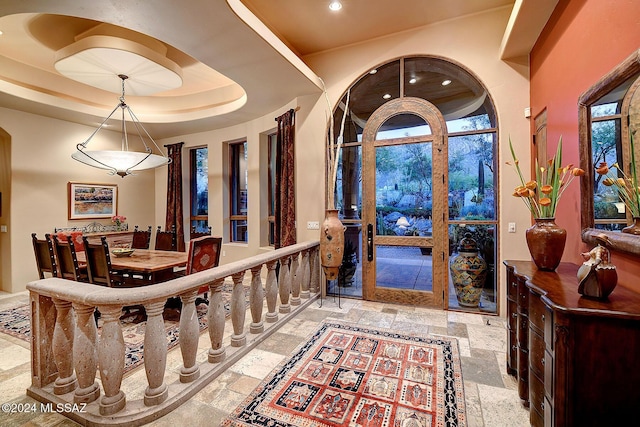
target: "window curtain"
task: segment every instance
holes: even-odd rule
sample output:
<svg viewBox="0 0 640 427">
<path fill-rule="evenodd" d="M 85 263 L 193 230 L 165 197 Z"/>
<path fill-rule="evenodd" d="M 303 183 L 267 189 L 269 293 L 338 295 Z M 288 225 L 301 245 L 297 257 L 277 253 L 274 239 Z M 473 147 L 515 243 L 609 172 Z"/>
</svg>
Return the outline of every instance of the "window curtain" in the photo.
<svg viewBox="0 0 640 427">
<path fill-rule="evenodd" d="M 295 211 L 295 186 L 294 163 L 295 157 L 294 153 L 295 137 L 295 111 L 292 109 L 281 116 L 275 119 L 278 123 L 277 127 L 276 142 L 277 146 L 276 159 L 275 211 L 274 213 L 275 221 L 275 228 L 274 245 L 276 249 L 282 247 L 292 245 L 296 243 Z"/>
<path fill-rule="evenodd" d="M 167 193 L 167 203 L 165 228 L 168 232 L 175 225 L 177 246 L 177 251 L 185 252 L 183 213 L 182 169 L 182 149 L 184 142 L 179 143 L 165 145 L 168 151 L 168 156 L 171 160 L 168 166 Z"/>
</svg>

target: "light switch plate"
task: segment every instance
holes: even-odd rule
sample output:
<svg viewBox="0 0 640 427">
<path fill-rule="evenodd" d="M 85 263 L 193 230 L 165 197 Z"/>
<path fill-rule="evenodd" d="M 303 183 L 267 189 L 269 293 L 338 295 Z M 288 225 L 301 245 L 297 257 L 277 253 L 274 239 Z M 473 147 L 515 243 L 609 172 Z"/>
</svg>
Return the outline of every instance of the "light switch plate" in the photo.
<svg viewBox="0 0 640 427">
<path fill-rule="evenodd" d="M 317 221 L 308 221 L 307 224 L 307 229 L 310 230 L 319 230 L 319 222 Z"/>
</svg>

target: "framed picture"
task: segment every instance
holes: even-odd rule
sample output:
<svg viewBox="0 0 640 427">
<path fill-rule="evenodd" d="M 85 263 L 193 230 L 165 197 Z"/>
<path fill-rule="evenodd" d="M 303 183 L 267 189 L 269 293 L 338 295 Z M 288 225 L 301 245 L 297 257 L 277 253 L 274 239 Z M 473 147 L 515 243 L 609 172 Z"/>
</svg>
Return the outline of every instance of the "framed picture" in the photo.
<svg viewBox="0 0 640 427">
<path fill-rule="evenodd" d="M 69 220 L 84 219 L 110 218 L 117 214 L 117 185 L 107 184 L 82 183 L 68 182 L 68 194 Z"/>
</svg>

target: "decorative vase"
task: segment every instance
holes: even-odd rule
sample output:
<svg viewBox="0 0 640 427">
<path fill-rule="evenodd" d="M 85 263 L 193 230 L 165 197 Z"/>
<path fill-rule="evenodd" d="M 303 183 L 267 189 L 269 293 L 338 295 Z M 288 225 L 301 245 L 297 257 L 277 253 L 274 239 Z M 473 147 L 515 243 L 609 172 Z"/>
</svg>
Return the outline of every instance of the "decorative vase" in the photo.
<svg viewBox="0 0 640 427">
<path fill-rule="evenodd" d="M 560 263 L 563 253 L 566 241 L 566 230 L 558 226 L 555 222 L 555 218 L 535 218 L 535 222 L 525 233 L 527 245 L 533 260 L 539 270 L 554 271 Z"/>
<path fill-rule="evenodd" d="M 636 235 L 640 235 L 640 217 L 633 217 L 632 222 L 633 220 L 632 224 L 622 229 L 622 232 L 625 233 Z"/>
<path fill-rule="evenodd" d="M 450 264 L 450 270 L 458 303 L 464 307 L 478 307 L 484 286 L 487 269 L 487 265 L 485 261 L 479 254 L 477 243 L 468 232 L 460 242 L 459 249 L 459 254 L 453 258 Z"/>
<path fill-rule="evenodd" d="M 320 239 L 320 250 L 321 262 L 325 275 L 328 280 L 334 280 L 338 278 L 339 273 L 339 269 L 342 263 L 344 247 L 344 236 L 345 228 L 339 218 L 337 209 L 328 209 L 325 213 L 325 218 L 321 228 Z"/>
</svg>

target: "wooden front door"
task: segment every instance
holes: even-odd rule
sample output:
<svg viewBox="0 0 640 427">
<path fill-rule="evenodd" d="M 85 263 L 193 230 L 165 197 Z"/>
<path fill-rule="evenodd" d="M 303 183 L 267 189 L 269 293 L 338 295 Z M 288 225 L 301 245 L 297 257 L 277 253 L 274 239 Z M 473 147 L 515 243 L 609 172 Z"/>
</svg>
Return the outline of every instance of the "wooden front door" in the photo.
<svg viewBox="0 0 640 427">
<path fill-rule="evenodd" d="M 363 230 L 362 234 L 363 260 L 363 299 L 443 308 L 447 290 L 448 232 L 447 193 L 447 136 L 444 118 L 433 104 L 418 98 L 405 97 L 390 101 L 378 108 L 368 120 L 363 133 Z"/>
</svg>

